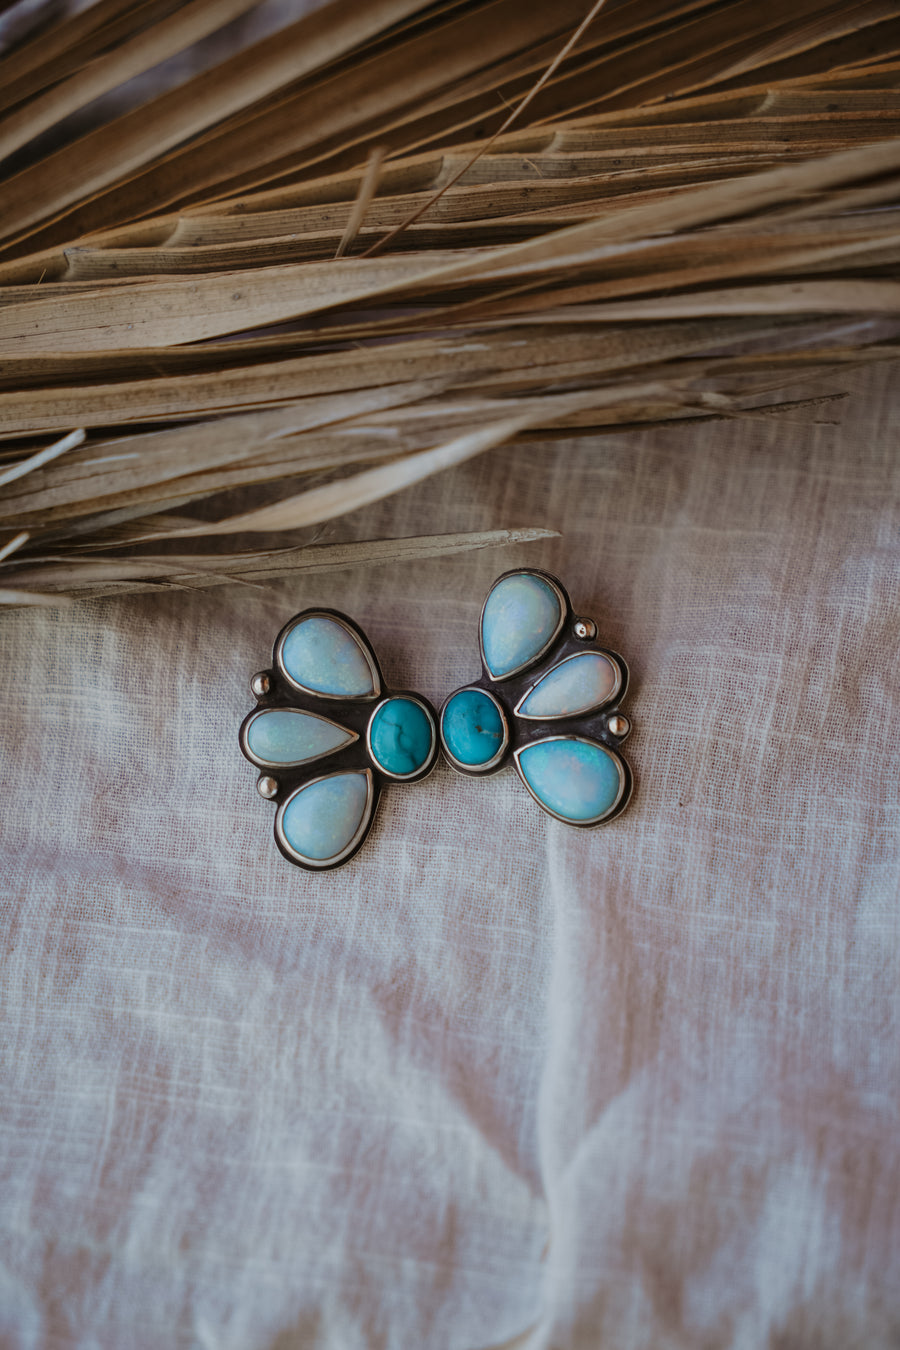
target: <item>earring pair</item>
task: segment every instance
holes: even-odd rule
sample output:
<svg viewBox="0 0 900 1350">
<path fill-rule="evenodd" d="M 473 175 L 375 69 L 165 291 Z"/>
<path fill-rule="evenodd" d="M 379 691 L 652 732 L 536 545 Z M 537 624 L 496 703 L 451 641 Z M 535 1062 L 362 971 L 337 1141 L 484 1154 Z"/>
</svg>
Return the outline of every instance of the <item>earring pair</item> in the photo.
<svg viewBox="0 0 900 1350">
<path fill-rule="evenodd" d="M 632 792 L 632 774 L 618 748 L 632 728 L 618 708 L 627 688 L 628 669 L 620 655 L 598 646 L 596 623 L 574 615 L 568 594 L 556 578 L 542 571 L 519 569 L 499 576 L 484 602 L 479 628 L 482 676 L 448 696 L 439 713 L 417 692 L 387 689 L 376 657 L 363 631 L 347 615 L 328 609 L 309 609 L 291 618 L 275 639 L 272 668 L 255 674 L 250 683 L 258 704 L 240 726 L 240 750 L 261 772 L 256 786 L 261 796 L 276 803 L 275 840 L 287 860 L 314 872 L 336 868 L 349 860 L 363 844 L 374 821 L 380 792 L 390 782 L 415 783 L 431 772 L 441 752 L 456 771 L 473 777 L 490 776 L 511 764 L 539 807 L 560 821 L 585 829 L 612 820 L 624 809 Z"/>
</svg>

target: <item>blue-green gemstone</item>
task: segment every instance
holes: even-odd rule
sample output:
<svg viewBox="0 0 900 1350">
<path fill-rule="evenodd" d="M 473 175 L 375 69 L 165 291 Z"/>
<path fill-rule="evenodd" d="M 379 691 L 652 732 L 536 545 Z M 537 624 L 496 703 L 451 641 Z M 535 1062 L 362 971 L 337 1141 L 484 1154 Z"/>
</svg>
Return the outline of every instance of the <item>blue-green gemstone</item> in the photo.
<svg viewBox="0 0 900 1350">
<path fill-rule="evenodd" d="M 367 773 L 355 771 L 335 774 L 308 784 L 288 799 L 280 815 L 280 828 L 287 843 L 297 854 L 313 863 L 324 863 L 338 858 L 354 841 L 371 813 L 370 783 Z"/>
<path fill-rule="evenodd" d="M 539 801 L 551 811 L 566 820 L 583 824 L 597 821 L 609 813 L 620 799 L 625 784 L 617 759 L 598 743 L 572 739 L 557 739 L 531 743 L 518 754 L 518 766 L 523 778 Z"/>
<path fill-rule="evenodd" d="M 526 572 L 513 574 L 500 580 L 488 595 L 482 618 L 482 647 L 486 664 L 492 676 L 497 679 L 508 677 L 537 659 L 546 648 L 558 630 L 562 617 L 562 606 L 556 590 L 542 577 Z"/>
<path fill-rule="evenodd" d="M 465 766 L 475 768 L 489 763 L 500 751 L 506 739 L 506 731 L 503 717 L 496 703 L 480 689 L 464 689 L 451 696 L 443 710 L 441 724 L 444 743 L 451 756 Z"/>
<path fill-rule="evenodd" d="M 328 754 L 352 742 L 355 738 L 354 733 L 321 717 L 295 709 L 264 709 L 249 723 L 246 733 L 247 748 L 253 756 L 264 764 L 298 765 Z"/>
<path fill-rule="evenodd" d="M 303 619 L 290 630 L 282 644 L 281 662 L 287 675 L 303 688 L 333 697 L 368 698 L 378 693 L 370 664 L 355 635 L 347 627 L 328 615 L 314 614 Z"/>
<path fill-rule="evenodd" d="M 377 709 L 370 724 L 369 741 L 373 757 L 384 771 L 398 777 L 409 776 L 421 770 L 430 758 L 434 743 L 434 731 L 431 717 L 419 703 L 404 697 L 395 697 L 388 700 Z"/>
<path fill-rule="evenodd" d="M 619 673 L 612 661 L 601 653 L 585 652 L 563 661 L 548 672 L 534 687 L 516 710 L 523 716 L 533 718 L 572 716 L 599 707 L 615 694 L 619 686 Z"/>
</svg>

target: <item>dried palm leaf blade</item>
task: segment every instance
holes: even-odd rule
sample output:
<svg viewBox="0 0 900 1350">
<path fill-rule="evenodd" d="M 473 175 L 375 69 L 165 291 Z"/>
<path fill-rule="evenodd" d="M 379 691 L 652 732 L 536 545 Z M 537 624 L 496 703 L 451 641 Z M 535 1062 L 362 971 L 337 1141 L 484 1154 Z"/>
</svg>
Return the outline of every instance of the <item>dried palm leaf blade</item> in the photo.
<svg viewBox="0 0 900 1350">
<path fill-rule="evenodd" d="M 253 9 L 257 0 L 97 0 L 0 50 L 0 604 L 267 580 L 287 572 L 427 556 L 537 538 L 541 529 L 443 535 L 428 526 L 409 540 L 319 539 L 348 513 L 505 442 L 627 432 L 652 421 L 674 425 L 715 417 L 833 420 L 846 376 L 862 363 L 900 357 L 900 5 L 883 0 L 799 0 L 788 12 L 773 0 L 526 0 L 381 0 L 322 3 L 254 42 L 137 104 L 130 81 Z"/>
</svg>

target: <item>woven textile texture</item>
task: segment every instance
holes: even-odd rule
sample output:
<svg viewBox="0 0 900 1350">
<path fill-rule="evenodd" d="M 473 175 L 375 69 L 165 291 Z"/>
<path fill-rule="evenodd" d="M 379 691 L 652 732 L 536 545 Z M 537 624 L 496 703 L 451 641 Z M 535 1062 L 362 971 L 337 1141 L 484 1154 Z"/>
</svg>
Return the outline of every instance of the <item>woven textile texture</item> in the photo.
<svg viewBox="0 0 900 1350">
<path fill-rule="evenodd" d="M 880 1350 L 900 1344 L 900 841 L 898 837 L 900 564 L 896 372 L 856 374 L 840 426 L 759 418 L 500 450 L 336 524 L 328 538 L 540 524 L 562 531 L 557 541 L 412 566 L 361 569 L 272 585 L 124 599 L 2 615 L 2 1080 L 0 1096 L 0 1344 L 13 1350 L 200 1347 L 218 1350 L 606 1350 Z M 272 816 L 236 746 L 252 671 L 267 663 L 275 632 L 294 611 L 320 603 L 349 612 L 366 628 L 392 686 L 416 688 L 436 702 L 477 674 L 477 619 L 494 576 L 527 563 L 554 571 L 632 668 L 634 803 L 613 825 L 583 833 L 547 818 L 512 774 L 475 782 L 440 766 L 424 784 L 389 789 L 366 847 L 346 868 L 318 877 L 289 866 L 271 841 Z"/>
</svg>

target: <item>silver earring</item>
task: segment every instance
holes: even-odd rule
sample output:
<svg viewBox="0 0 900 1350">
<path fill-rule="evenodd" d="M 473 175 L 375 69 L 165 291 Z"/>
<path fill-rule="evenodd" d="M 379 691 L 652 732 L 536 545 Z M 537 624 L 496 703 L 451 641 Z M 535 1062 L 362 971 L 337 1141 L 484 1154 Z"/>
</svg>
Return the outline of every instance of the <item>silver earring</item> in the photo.
<svg viewBox="0 0 900 1350">
<path fill-rule="evenodd" d="M 491 775 L 512 763 L 526 788 L 543 809 L 560 821 L 584 828 L 613 820 L 626 807 L 633 789 L 632 772 L 618 749 L 631 730 L 630 721 L 618 710 L 628 684 L 628 668 L 621 656 L 598 645 L 596 623 L 574 615 L 568 593 L 555 577 L 537 570 L 517 570 L 503 574 L 490 589 L 480 619 L 481 678 L 449 695 L 440 712 L 440 733 L 443 752 L 454 769 L 471 776 Z"/>
<path fill-rule="evenodd" d="M 438 749 L 437 718 L 431 703 L 414 692 L 386 690 L 379 664 L 362 630 L 346 615 L 327 609 L 310 609 L 293 617 L 280 632 L 274 644 L 272 668 L 255 674 L 250 684 L 258 704 L 240 726 L 240 750 L 261 772 L 257 784 L 258 792 L 277 806 L 274 828 L 276 844 L 287 860 L 309 870 L 322 871 L 341 866 L 352 858 L 364 842 L 374 821 L 380 792 L 388 782 L 415 782 L 425 777 L 435 765 Z"/>
</svg>

